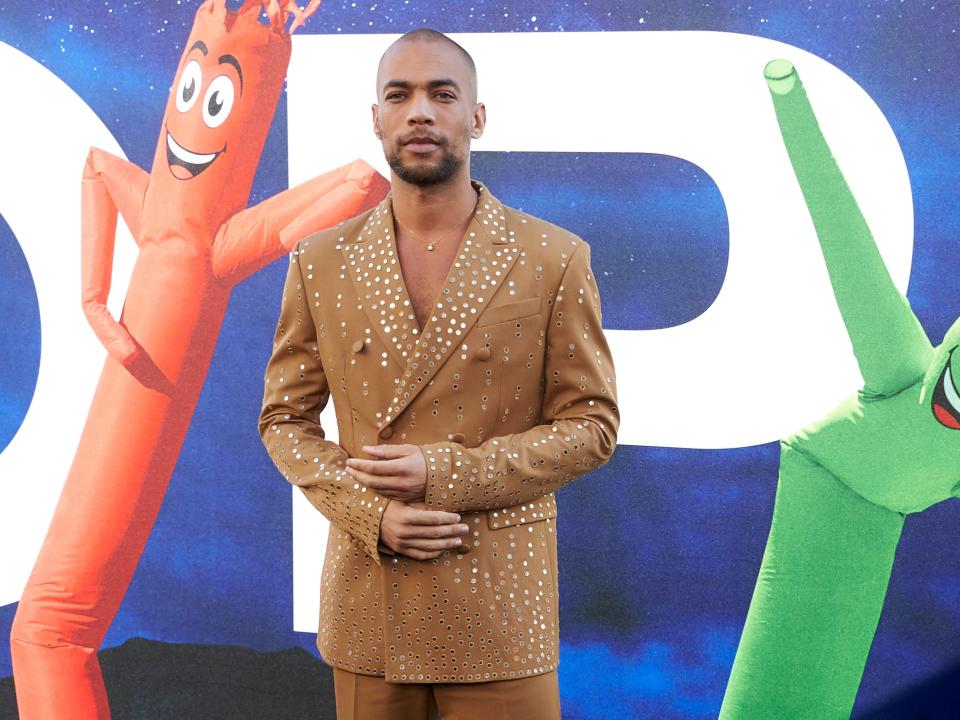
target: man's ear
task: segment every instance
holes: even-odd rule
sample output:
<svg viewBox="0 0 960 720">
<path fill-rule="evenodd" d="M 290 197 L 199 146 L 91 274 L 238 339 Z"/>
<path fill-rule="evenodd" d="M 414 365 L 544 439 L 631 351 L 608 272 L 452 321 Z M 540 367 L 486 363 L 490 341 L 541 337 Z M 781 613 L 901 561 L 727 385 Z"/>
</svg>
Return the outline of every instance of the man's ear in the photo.
<svg viewBox="0 0 960 720">
<path fill-rule="evenodd" d="M 471 131 L 471 139 L 479 139 L 482 135 L 485 127 L 486 121 L 485 105 L 482 103 L 477 103 L 474 110 L 473 119 L 473 127 Z"/>
<path fill-rule="evenodd" d="M 377 104 L 371 104 L 372 117 L 373 129 L 374 134 L 378 139 L 382 139 L 382 133 L 379 121 L 379 114 L 378 112 L 379 108 Z"/>
</svg>

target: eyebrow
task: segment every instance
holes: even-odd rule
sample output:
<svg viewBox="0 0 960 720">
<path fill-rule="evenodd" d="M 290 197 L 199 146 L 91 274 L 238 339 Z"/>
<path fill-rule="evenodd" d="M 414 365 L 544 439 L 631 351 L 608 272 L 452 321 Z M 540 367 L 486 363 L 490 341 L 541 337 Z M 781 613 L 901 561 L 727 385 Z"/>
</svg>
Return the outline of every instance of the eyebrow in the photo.
<svg viewBox="0 0 960 720">
<path fill-rule="evenodd" d="M 243 85 L 243 76 L 239 62 L 233 55 L 227 54 L 218 58 L 219 63 L 224 64 L 224 63 L 232 65 L 236 70 L 240 80 L 240 89 L 242 95 Z"/>
<path fill-rule="evenodd" d="M 203 41 L 197 40 L 188 52 L 192 51 L 195 49 L 199 49 L 204 55 L 208 55 L 208 49 Z"/>
<path fill-rule="evenodd" d="M 459 84 L 451 78 L 443 78 L 429 81 L 427 84 L 428 89 L 433 89 L 446 86 L 453 87 L 459 92 L 460 88 Z M 384 84 L 383 91 L 385 92 L 391 88 L 410 89 L 414 84 L 403 80 L 389 80 Z"/>
</svg>

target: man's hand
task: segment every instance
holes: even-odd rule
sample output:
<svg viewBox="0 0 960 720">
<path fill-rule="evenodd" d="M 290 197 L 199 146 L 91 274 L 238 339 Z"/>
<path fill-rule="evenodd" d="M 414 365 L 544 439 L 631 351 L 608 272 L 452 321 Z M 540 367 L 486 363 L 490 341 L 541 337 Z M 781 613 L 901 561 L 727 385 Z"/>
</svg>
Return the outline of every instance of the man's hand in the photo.
<svg viewBox="0 0 960 720">
<path fill-rule="evenodd" d="M 447 550 L 460 547 L 462 543 L 461 536 L 469 532 L 468 526 L 460 523 L 460 516 L 454 513 L 426 510 L 423 503 L 408 504 L 401 501 L 392 500 L 387 505 L 381 517 L 380 532 L 380 542 L 395 552 L 419 560 L 429 560 L 437 557 Z M 466 552 L 470 547 L 464 544 L 460 552 Z"/>
<path fill-rule="evenodd" d="M 357 481 L 390 499 L 402 501 L 406 503 L 425 501 L 426 465 L 420 446 L 408 444 L 391 445 L 363 446 L 363 450 L 377 459 L 371 460 L 356 458 L 346 459 L 346 469 Z"/>
</svg>

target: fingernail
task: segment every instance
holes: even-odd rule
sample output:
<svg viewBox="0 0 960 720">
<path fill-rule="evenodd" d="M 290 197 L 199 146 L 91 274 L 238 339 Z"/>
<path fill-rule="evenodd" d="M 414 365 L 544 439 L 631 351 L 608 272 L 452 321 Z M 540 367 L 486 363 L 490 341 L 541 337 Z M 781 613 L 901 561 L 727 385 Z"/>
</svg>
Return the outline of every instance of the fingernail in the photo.
<svg viewBox="0 0 960 720">
<path fill-rule="evenodd" d="M 461 516 L 459 514 L 455 514 L 456 519 L 455 522 L 459 522 L 461 520 Z"/>
<path fill-rule="evenodd" d="M 459 533 L 464 533 L 468 532 L 469 528 L 467 525 L 462 525 L 458 526 Z"/>
</svg>

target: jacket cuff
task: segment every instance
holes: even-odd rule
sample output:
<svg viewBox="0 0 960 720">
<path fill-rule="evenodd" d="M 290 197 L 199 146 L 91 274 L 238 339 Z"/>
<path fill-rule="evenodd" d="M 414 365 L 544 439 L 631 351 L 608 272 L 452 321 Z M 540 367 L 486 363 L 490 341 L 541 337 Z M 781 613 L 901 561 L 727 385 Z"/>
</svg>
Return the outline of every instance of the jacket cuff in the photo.
<svg viewBox="0 0 960 720">
<path fill-rule="evenodd" d="M 380 531 L 380 526 L 383 517 L 383 513 L 390 501 L 385 498 L 380 498 L 380 502 L 369 504 L 373 512 L 365 516 L 362 521 L 364 526 L 362 532 L 362 537 L 356 538 L 364 551 L 380 566 L 382 562 L 379 556 L 379 548 L 383 546 L 379 543 Z"/>
<path fill-rule="evenodd" d="M 374 545 L 376 551 L 372 556 L 379 566 L 381 562 L 378 555 L 382 554 L 390 556 L 395 556 L 396 554 L 393 550 L 380 541 L 380 527 L 385 512 L 391 501 L 390 499 L 384 498 L 383 509 L 379 514 L 379 519 L 377 525 L 377 536 Z"/>
<path fill-rule="evenodd" d="M 452 442 L 444 441 L 420 446 L 425 459 L 427 475 L 425 489 L 425 507 L 429 510 L 437 510 L 452 511 L 453 502 L 450 497 L 450 487 L 453 483 L 451 473 L 452 460 L 457 444 Z"/>
</svg>

